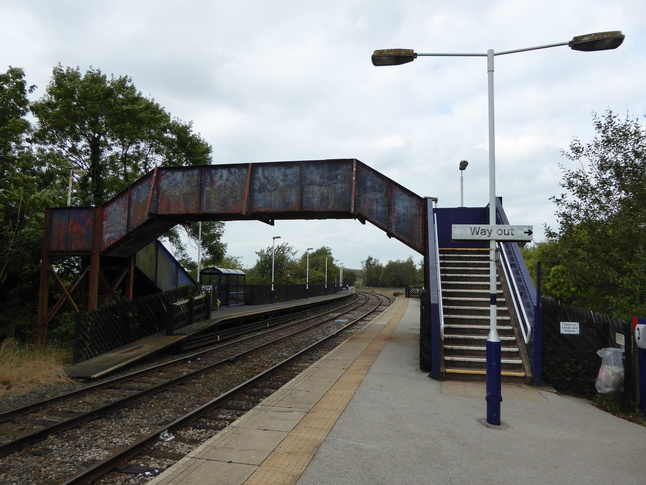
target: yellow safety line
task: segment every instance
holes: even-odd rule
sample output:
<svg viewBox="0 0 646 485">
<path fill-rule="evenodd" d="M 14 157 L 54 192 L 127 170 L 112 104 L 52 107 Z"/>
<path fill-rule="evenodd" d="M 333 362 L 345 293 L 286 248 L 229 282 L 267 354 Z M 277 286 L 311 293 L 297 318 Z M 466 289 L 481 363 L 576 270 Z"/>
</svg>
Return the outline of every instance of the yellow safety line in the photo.
<svg viewBox="0 0 646 485">
<path fill-rule="evenodd" d="M 287 485 L 296 483 L 301 475 L 353 396 L 403 316 L 409 301 L 405 300 L 403 304 L 385 327 L 371 342 L 323 397 L 248 479 L 244 485 L 258 484 L 262 485 L 275 484 Z"/>
<path fill-rule="evenodd" d="M 445 369 L 445 373 L 459 374 L 474 375 L 487 375 L 485 370 L 449 369 Z M 512 377 L 526 377 L 526 373 L 524 372 L 501 371 L 501 376 Z"/>
</svg>

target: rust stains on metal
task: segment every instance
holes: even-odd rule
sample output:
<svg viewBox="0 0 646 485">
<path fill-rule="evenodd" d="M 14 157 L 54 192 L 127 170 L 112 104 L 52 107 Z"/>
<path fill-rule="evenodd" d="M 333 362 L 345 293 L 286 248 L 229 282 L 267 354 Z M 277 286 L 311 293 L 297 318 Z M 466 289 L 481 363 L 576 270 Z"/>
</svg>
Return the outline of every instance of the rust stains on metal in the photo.
<svg viewBox="0 0 646 485">
<path fill-rule="evenodd" d="M 287 162 L 271 162 L 190 167 L 156 168 L 103 206 L 100 247 L 102 254 L 123 257 L 130 256 L 182 220 L 258 220 L 271 223 L 279 219 L 357 219 L 363 222 L 368 221 L 418 252 L 424 253 L 424 199 L 354 158 Z M 52 209 L 49 251 L 71 254 L 91 252 L 95 212 L 93 208 Z"/>
</svg>

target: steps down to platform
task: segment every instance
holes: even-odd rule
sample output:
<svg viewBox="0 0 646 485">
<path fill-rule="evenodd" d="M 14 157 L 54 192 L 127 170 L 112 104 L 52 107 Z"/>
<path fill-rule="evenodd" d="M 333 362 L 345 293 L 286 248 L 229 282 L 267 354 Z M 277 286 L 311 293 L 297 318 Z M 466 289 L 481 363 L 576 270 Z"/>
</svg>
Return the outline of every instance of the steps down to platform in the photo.
<svg viewBox="0 0 646 485">
<path fill-rule="evenodd" d="M 486 343 L 490 328 L 489 267 L 489 250 L 470 249 L 466 250 L 445 249 L 440 251 L 440 266 L 444 322 L 444 339 L 443 344 L 444 374 L 446 379 L 481 380 L 486 377 Z M 525 382 L 527 375 L 508 306 L 501 285 L 501 278 L 498 274 L 497 311 L 497 329 L 502 345 L 501 371 L 503 380 L 508 381 L 513 380 Z"/>
</svg>

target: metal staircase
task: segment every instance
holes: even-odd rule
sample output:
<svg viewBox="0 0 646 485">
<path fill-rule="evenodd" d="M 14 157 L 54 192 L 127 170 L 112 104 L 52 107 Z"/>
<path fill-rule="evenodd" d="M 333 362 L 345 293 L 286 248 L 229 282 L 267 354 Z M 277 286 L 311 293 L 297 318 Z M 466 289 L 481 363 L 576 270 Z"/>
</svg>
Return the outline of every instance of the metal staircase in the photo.
<svg viewBox="0 0 646 485">
<path fill-rule="evenodd" d="M 489 249 L 440 249 L 440 266 L 444 323 L 443 362 L 445 379 L 480 380 L 486 376 L 486 342 L 490 327 L 489 275 Z M 499 274 L 498 278 L 497 313 L 497 328 L 502 345 L 501 375 L 504 381 L 515 380 L 525 382 L 528 378 L 528 363 L 522 339 L 519 339 L 518 325 L 514 312 L 509 310 Z"/>
</svg>

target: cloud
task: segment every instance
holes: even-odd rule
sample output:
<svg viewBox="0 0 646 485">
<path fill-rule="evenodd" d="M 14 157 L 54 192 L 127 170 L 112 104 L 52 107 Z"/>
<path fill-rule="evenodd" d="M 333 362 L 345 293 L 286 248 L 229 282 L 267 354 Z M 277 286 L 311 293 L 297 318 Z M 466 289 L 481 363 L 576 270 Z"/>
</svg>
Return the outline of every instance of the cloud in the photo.
<svg viewBox="0 0 646 485">
<path fill-rule="evenodd" d="M 500 51 L 567 41 L 574 35 L 607 30 L 623 30 L 627 40 L 616 52 L 578 53 L 566 47 L 495 57 L 495 87 L 498 191 L 513 224 L 533 224 L 538 234 L 544 222 L 554 223 L 554 207 L 548 198 L 559 191 L 561 152 L 575 136 L 592 137 L 591 112 L 613 111 L 644 115 L 643 84 L 646 72 L 646 7 L 641 0 L 520 2 L 509 0 L 442 2 L 423 0 L 314 0 L 307 2 L 293 0 L 183 1 L 156 0 L 87 2 L 78 1 L 10 0 L 4 2 L 0 26 L 2 64 L 25 68 L 28 83 L 40 86 L 35 96 L 42 96 L 56 64 L 86 69 L 91 66 L 109 74 L 130 76 L 137 88 L 182 121 L 192 121 L 194 127 L 214 149 L 214 163 L 341 158 L 357 158 L 421 196 L 437 196 L 442 207 L 459 205 L 459 160 L 470 160 L 465 176 L 465 205 L 482 206 L 488 202 L 487 76 L 485 58 L 420 58 L 406 66 L 374 68 L 369 61 L 373 49 L 405 46 L 421 52 L 484 53 L 490 48 Z M 258 223 L 236 222 L 227 224 L 225 238 L 230 252 L 252 265 L 257 251 L 268 246 L 275 231 L 296 248 L 328 246 L 350 267 L 359 267 L 369 254 L 385 262 L 412 256 L 410 249 L 375 229 L 352 221 L 278 221 L 274 227 Z"/>
</svg>

